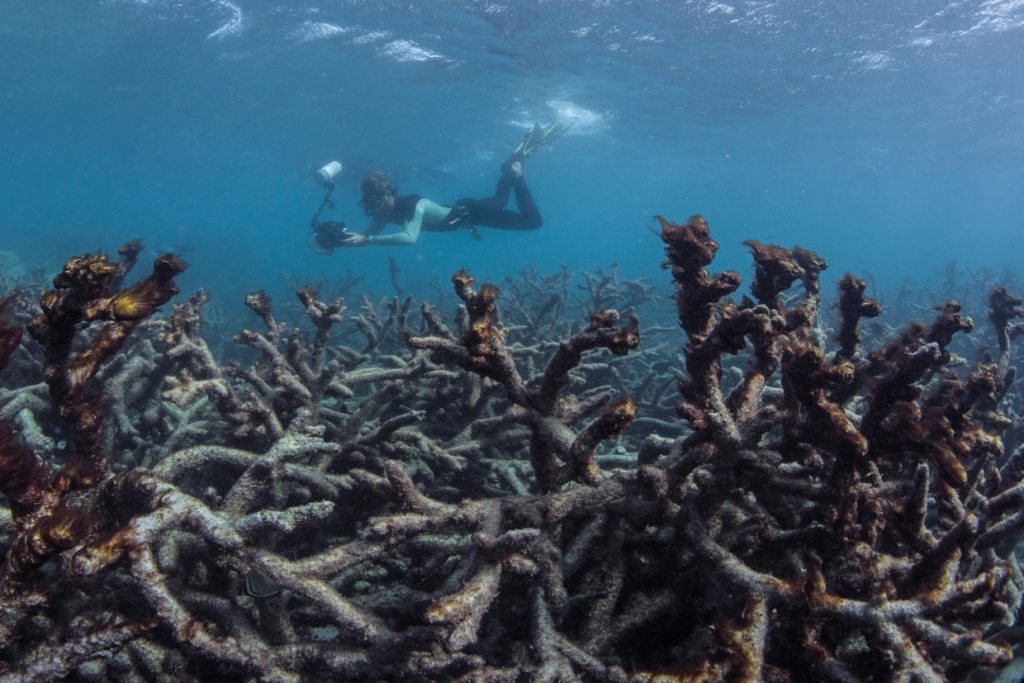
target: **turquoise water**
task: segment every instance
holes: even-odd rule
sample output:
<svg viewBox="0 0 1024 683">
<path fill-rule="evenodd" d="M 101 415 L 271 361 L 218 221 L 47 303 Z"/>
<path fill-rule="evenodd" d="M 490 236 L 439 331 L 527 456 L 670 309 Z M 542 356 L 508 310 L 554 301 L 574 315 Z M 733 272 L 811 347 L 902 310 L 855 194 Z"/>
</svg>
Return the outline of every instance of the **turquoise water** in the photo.
<svg viewBox="0 0 1024 683">
<path fill-rule="evenodd" d="M 0 180 L 0 247 L 54 271 L 70 253 L 115 247 L 140 235 L 151 249 L 180 248 L 192 266 L 181 282 L 184 291 L 204 286 L 225 306 L 254 289 L 280 290 L 280 276 L 327 281 L 350 271 L 387 293 L 387 257 L 395 256 L 409 288 L 447 279 L 461 265 L 492 281 L 525 268 L 587 270 L 617 262 L 625 275 L 657 278 L 662 245 L 650 231 L 656 212 L 680 221 L 703 212 L 723 246 L 718 265 L 750 273 L 743 238 L 810 247 L 832 262 L 831 275 L 872 273 L 884 286 L 910 274 L 922 282 L 951 259 L 966 267 L 1019 268 L 1024 239 L 1024 4 L 1017 0 L 966 2 L 572 1 L 476 2 L 271 2 L 263 0 L 0 0 Z M 307 221 L 321 198 L 310 172 L 335 157 L 345 163 L 331 217 L 363 227 L 355 186 L 374 167 L 390 170 L 401 189 L 443 201 L 491 192 L 499 164 L 533 121 L 575 123 L 570 135 L 528 161 L 526 174 L 547 222 L 539 233 L 485 232 L 478 243 L 465 234 L 424 234 L 412 248 L 343 250 L 321 257 L 306 247 Z"/>
</svg>

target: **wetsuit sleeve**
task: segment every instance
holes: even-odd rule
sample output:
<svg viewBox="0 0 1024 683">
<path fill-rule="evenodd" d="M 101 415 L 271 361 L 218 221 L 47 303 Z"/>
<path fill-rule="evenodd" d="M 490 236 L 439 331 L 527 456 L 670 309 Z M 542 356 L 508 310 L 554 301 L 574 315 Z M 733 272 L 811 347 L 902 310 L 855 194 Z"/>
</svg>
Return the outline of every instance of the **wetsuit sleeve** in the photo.
<svg viewBox="0 0 1024 683">
<path fill-rule="evenodd" d="M 412 217 L 405 222 L 401 231 L 386 235 L 376 235 L 368 233 L 367 245 L 400 246 L 415 244 L 421 231 L 427 203 L 434 204 L 430 200 L 422 199 L 417 202 Z"/>
</svg>

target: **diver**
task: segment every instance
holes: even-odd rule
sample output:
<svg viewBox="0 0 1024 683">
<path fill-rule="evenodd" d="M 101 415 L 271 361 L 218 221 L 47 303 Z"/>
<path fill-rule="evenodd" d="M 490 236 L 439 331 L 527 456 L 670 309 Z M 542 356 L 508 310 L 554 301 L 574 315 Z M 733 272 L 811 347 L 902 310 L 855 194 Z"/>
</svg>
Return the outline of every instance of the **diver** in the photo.
<svg viewBox="0 0 1024 683">
<path fill-rule="evenodd" d="M 312 221 L 313 233 L 312 248 L 319 253 L 328 254 L 338 247 L 354 247 L 370 245 L 393 246 L 413 245 L 422 231 L 435 232 L 466 230 L 476 239 L 481 239 L 476 227 L 487 227 L 506 230 L 536 230 L 542 226 L 542 217 L 523 178 L 523 162 L 536 151 L 549 145 L 568 130 L 570 126 L 556 123 L 545 128 L 537 124 L 530 130 L 501 167 L 501 173 L 494 196 L 482 199 L 462 198 L 449 205 L 441 205 L 418 195 L 401 195 L 385 173 L 377 171 L 362 181 L 360 206 L 371 221 L 364 233 L 352 232 L 341 222 L 319 223 L 319 217 L 324 208 L 333 207 L 329 197 L 332 186 L 328 184 L 328 193 Z M 399 224 L 402 230 L 384 235 L 380 234 L 388 224 Z M 515 197 L 517 212 L 505 208 L 512 193 Z"/>
</svg>

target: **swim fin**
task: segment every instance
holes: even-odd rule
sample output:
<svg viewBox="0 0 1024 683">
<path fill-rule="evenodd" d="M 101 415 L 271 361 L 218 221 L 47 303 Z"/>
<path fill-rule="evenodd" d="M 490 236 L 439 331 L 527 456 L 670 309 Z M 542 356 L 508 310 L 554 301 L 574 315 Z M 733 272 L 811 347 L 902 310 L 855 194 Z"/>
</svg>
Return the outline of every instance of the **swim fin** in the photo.
<svg viewBox="0 0 1024 683">
<path fill-rule="evenodd" d="M 556 122 L 544 128 L 538 123 L 532 127 L 513 151 L 505 165 L 508 165 L 514 161 L 521 161 L 527 158 L 540 149 L 548 146 L 571 128 L 572 123 L 564 124 Z"/>
</svg>

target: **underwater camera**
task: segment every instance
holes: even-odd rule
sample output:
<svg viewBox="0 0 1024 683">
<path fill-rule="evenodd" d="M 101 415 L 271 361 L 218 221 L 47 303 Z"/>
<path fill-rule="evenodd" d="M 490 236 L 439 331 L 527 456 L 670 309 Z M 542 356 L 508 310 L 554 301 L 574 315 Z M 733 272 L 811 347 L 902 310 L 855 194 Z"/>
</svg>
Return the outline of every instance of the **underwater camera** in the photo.
<svg viewBox="0 0 1024 683">
<path fill-rule="evenodd" d="M 330 221 L 322 223 L 315 223 L 310 242 L 311 248 L 316 252 L 322 254 L 328 254 L 332 253 L 334 249 L 342 245 L 345 239 L 352 235 L 343 222 Z"/>
</svg>

